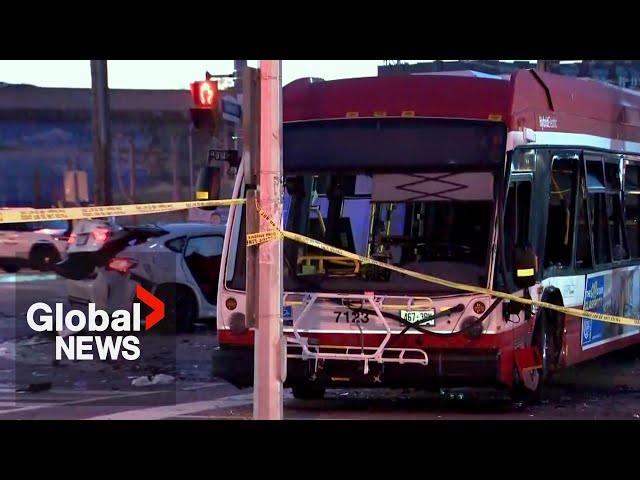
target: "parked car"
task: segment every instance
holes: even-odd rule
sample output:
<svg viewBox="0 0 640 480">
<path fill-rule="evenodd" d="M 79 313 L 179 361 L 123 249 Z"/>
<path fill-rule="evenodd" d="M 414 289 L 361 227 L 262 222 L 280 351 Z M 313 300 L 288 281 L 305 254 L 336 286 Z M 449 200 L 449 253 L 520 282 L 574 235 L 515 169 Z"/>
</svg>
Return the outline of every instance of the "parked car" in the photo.
<svg viewBox="0 0 640 480">
<path fill-rule="evenodd" d="M 222 250 L 226 226 L 196 223 L 131 226 L 109 231 L 105 240 L 100 248 L 77 244 L 70 250 L 66 260 L 56 265 L 56 273 L 66 278 L 70 300 L 86 303 L 95 303 L 96 307 L 111 312 L 121 309 L 130 311 L 136 299 L 136 285 L 139 284 L 165 303 L 165 317 L 159 325 L 173 331 L 187 332 L 192 330 L 195 321 L 215 318 L 217 293 Z"/>
<path fill-rule="evenodd" d="M 65 257 L 67 248 L 67 241 L 72 225 L 66 221 L 34 221 L 21 223 L 8 223 L 0 224 L 0 266 L 5 272 L 14 273 L 24 268 L 29 268 L 41 271 L 48 271 Z"/>
</svg>

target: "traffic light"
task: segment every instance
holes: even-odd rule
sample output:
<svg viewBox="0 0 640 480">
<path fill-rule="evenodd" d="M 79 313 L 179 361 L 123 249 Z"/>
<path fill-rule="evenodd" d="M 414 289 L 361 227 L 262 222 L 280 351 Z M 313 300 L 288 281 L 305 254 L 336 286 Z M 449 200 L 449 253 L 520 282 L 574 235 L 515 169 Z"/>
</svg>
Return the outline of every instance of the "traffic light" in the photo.
<svg viewBox="0 0 640 480">
<path fill-rule="evenodd" d="M 210 80 L 191 82 L 191 93 L 194 106 L 190 110 L 192 122 L 196 129 L 208 129 L 215 133 L 219 120 L 220 113 L 219 110 L 219 101 L 218 82 Z"/>
<path fill-rule="evenodd" d="M 215 81 L 207 80 L 205 81 L 199 81 L 191 83 L 191 87 L 192 97 L 195 105 L 200 108 L 212 108 L 218 100 L 218 83 Z"/>
</svg>

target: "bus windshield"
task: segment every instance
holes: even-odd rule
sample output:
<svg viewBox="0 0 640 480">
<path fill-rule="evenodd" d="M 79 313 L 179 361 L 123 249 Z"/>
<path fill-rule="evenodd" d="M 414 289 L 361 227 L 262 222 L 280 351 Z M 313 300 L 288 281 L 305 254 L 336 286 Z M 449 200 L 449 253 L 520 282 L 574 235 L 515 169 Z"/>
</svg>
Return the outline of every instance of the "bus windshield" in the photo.
<svg viewBox="0 0 640 480">
<path fill-rule="evenodd" d="M 474 286 L 486 286 L 493 208 L 493 175 L 489 172 L 446 174 L 441 173 L 404 175 L 394 174 L 335 176 L 308 175 L 288 178 L 287 207 L 285 228 L 344 250 L 414 271 Z M 443 292 L 442 287 L 368 264 L 337 257 L 329 252 L 285 239 L 285 288 L 289 291 L 308 291 L 310 282 L 320 291 L 374 291 L 382 293 Z"/>
<path fill-rule="evenodd" d="M 476 286 L 487 287 L 493 222 L 497 195 L 502 179 L 505 157 L 506 127 L 498 122 L 454 121 L 423 119 L 364 119 L 352 121 L 324 121 L 285 125 L 283 143 L 283 159 L 285 175 L 285 209 L 283 221 L 286 230 L 304 235 L 358 255 L 448 280 Z M 419 280 L 363 262 L 354 261 L 308 245 L 284 239 L 284 290 L 291 292 L 328 292 L 392 294 L 454 294 L 460 291 Z M 234 217 L 242 223 L 235 228 L 238 241 L 235 258 L 230 262 L 227 280 L 231 289 L 245 289 L 245 215 L 242 207 L 243 215 Z"/>
</svg>

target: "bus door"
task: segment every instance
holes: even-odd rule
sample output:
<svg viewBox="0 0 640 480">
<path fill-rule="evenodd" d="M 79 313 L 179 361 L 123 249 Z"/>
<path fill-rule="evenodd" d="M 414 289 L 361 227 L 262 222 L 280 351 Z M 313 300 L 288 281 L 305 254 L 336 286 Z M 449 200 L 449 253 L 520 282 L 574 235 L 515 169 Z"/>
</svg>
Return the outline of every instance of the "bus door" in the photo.
<svg viewBox="0 0 640 480">
<path fill-rule="evenodd" d="M 523 284 L 518 281 L 517 265 L 519 261 L 517 253 L 532 247 L 531 227 L 533 184 L 533 171 L 524 173 L 512 173 L 508 185 L 503 220 L 503 231 L 504 267 L 502 271 L 504 278 L 504 287 L 508 292 L 512 293 L 522 288 Z"/>
</svg>

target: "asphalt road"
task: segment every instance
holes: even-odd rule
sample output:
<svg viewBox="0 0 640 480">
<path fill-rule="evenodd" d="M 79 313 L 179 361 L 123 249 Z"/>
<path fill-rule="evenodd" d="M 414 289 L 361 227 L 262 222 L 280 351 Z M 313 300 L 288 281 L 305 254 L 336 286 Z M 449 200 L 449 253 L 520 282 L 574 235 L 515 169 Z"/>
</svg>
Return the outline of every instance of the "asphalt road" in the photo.
<svg viewBox="0 0 640 480">
<path fill-rule="evenodd" d="M 193 334 L 174 337 L 158 336 L 144 340 L 142 345 L 148 353 L 135 362 L 120 361 L 54 362 L 52 337 L 32 332 L 24 320 L 24 313 L 33 301 L 66 302 L 64 283 L 52 277 L 22 273 L 15 276 L 0 275 L 0 419 L 90 419 L 99 420 L 128 419 L 250 419 L 252 415 L 252 390 L 239 390 L 210 375 L 210 354 L 216 343 L 214 331 L 204 326 Z M 285 390 L 285 419 L 629 419 L 640 419 L 640 348 L 635 347 L 562 372 L 550 390 L 548 400 L 537 406 L 514 405 L 493 392 L 461 390 L 436 394 L 382 390 L 331 390 L 325 399 L 314 401 L 297 401 Z M 141 377 L 162 380 L 160 384 L 140 386 Z"/>
</svg>

